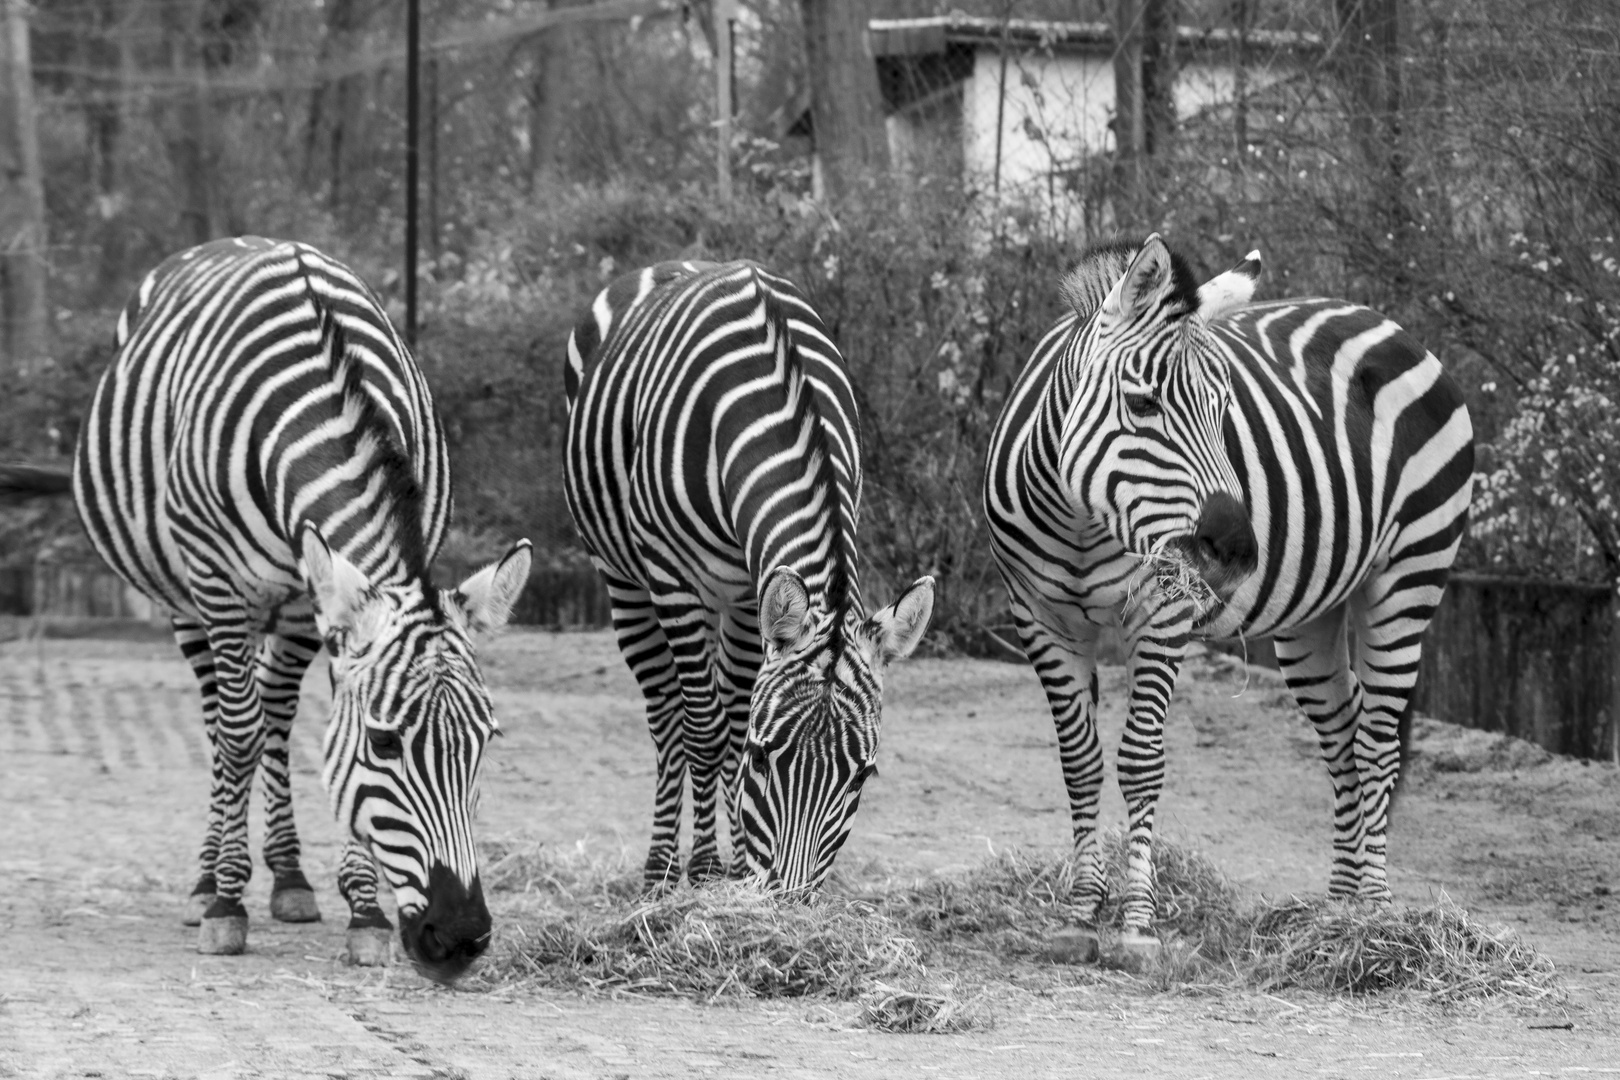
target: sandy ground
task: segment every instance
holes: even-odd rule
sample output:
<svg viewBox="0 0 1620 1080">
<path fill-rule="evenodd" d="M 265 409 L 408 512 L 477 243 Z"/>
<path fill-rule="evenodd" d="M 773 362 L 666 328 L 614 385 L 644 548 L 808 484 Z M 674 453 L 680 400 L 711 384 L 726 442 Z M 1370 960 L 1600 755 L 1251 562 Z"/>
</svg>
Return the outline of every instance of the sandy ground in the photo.
<svg viewBox="0 0 1620 1080">
<path fill-rule="evenodd" d="M 268 919 L 268 874 L 252 882 L 250 953 L 232 958 L 198 956 L 177 916 L 191 879 L 207 794 L 205 750 L 190 673 L 166 641 L 41 640 L 0 643 L 0 931 L 7 948 L 0 980 L 0 1077 L 1104 1077 L 1502 1077 L 1620 1073 L 1620 771 L 1565 761 L 1429 723 L 1392 841 L 1392 882 L 1399 900 L 1423 902 L 1444 892 L 1479 916 L 1514 927 L 1558 964 L 1568 996 L 1559 1004 L 1529 1010 L 1492 1005 L 1447 1014 L 1430 1008 L 1247 994 L 1206 997 L 1106 991 L 1082 979 L 1037 993 L 1010 988 L 994 997 L 991 1028 L 951 1036 L 885 1035 L 849 1027 L 852 1005 L 820 1002 L 699 1003 L 434 988 L 403 967 L 368 971 L 341 966 L 343 914 L 332 877 L 339 841 L 318 785 L 319 722 L 297 731 L 294 762 L 307 866 L 328 922 L 288 927 Z M 853 877 L 955 874 L 1009 845 L 1056 852 L 1067 844 L 1067 818 L 1050 722 L 1033 675 L 1022 664 L 924 659 L 897 667 L 890 679 L 880 777 L 869 786 L 839 869 Z M 641 857 L 650 808 L 653 760 L 636 691 L 607 635 L 512 632 L 489 647 L 486 670 L 509 736 L 489 759 L 480 831 L 486 837 Z M 1329 792 L 1310 732 L 1275 681 L 1212 657 L 1188 665 L 1167 729 L 1171 769 L 1160 834 L 1201 847 L 1247 889 L 1272 894 L 1321 891 L 1328 870 Z M 1106 739 L 1118 738 L 1121 670 L 1105 670 Z M 1113 791 L 1105 811 L 1117 825 L 1124 812 Z M 313 690 L 305 717 L 323 715 Z"/>
</svg>

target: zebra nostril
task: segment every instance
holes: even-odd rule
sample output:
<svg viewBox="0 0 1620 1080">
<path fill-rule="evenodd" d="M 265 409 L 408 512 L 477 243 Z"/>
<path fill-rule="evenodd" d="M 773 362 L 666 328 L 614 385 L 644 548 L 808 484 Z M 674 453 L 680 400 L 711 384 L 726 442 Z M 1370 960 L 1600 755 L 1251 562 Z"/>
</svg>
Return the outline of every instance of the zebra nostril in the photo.
<svg viewBox="0 0 1620 1080">
<path fill-rule="evenodd" d="M 442 941 L 436 927 L 430 924 L 426 924 L 421 927 L 418 937 L 418 946 L 423 959 L 431 963 L 439 963 L 445 960 L 449 952 Z"/>
</svg>

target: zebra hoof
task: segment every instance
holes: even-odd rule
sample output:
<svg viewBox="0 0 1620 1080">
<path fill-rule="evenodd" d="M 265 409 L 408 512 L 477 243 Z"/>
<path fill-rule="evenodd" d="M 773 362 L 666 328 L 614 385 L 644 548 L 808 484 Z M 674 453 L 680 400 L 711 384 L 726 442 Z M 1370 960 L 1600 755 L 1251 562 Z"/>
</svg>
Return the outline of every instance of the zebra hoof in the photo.
<svg viewBox="0 0 1620 1080">
<path fill-rule="evenodd" d="M 273 918 L 279 921 L 293 923 L 319 922 L 322 918 L 313 891 L 307 888 L 289 888 L 271 893 L 270 912 Z"/>
<path fill-rule="evenodd" d="M 199 926 L 206 913 L 216 900 L 217 886 L 216 879 L 209 873 L 200 876 L 191 893 L 183 903 L 182 918 L 182 926 Z"/>
<path fill-rule="evenodd" d="M 1143 931 L 1127 929 L 1122 932 L 1117 948 L 1111 952 L 1109 959 L 1112 965 L 1136 974 L 1145 974 L 1157 969 L 1163 957 L 1163 946 L 1157 936 Z"/>
<path fill-rule="evenodd" d="M 206 912 L 212 905 L 217 897 L 213 892 L 206 893 L 194 893 L 187 897 L 183 903 L 182 912 L 182 925 L 189 927 L 195 927 L 201 925 Z"/>
<path fill-rule="evenodd" d="M 393 933 L 391 927 L 351 927 L 346 934 L 346 962 L 352 965 L 370 967 L 387 966 L 391 961 Z"/>
<path fill-rule="evenodd" d="M 1044 958 L 1054 963 L 1067 964 L 1091 964 L 1097 961 L 1100 951 L 1100 941 L 1097 932 L 1093 929 L 1082 927 L 1070 927 L 1055 932 L 1048 938 L 1042 951 Z"/>
<path fill-rule="evenodd" d="M 272 917 L 278 921 L 298 923 L 320 921 L 321 917 L 313 891 L 308 880 L 300 870 L 293 870 L 277 875 L 273 883 L 270 907 Z"/>
<path fill-rule="evenodd" d="M 201 918 L 197 949 L 199 953 L 207 955 L 236 955 L 245 952 L 247 938 L 248 920 L 245 914 Z"/>
</svg>

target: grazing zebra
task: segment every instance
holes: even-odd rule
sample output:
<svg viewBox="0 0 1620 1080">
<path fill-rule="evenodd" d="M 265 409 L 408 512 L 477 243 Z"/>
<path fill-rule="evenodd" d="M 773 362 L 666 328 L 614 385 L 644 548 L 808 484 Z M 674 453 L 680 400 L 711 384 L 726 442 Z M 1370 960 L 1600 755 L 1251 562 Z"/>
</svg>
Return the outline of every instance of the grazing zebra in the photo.
<svg viewBox="0 0 1620 1080">
<path fill-rule="evenodd" d="M 145 278 L 117 324 L 116 351 L 83 424 L 71 480 L 80 515 L 97 550 L 125 580 L 172 610 L 174 635 L 199 680 L 213 769 L 208 822 L 188 923 L 200 922 L 199 952 L 232 954 L 245 948 L 247 916 L 241 900 L 251 872 L 246 813 L 255 770 L 264 766 L 268 824 L 263 855 L 274 876 L 272 915 L 295 922 L 320 918 L 301 861 L 289 790 L 288 737 L 304 672 L 324 642 L 335 686 L 321 772 L 337 818 L 353 834 L 338 871 L 340 891 L 350 906 L 349 952 L 357 963 L 384 959 L 390 925 L 378 902 L 376 865 L 395 893 L 403 946 L 425 973 L 449 980 L 459 975 L 486 947 L 492 922 L 483 899 L 471 829 L 481 753 L 498 728 L 473 650 L 472 634 L 503 626 L 531 565 L 527 540 L 450 592 L 433 587 L 428 575 L 450 513 L 449 471 L 443 433 L 424 380 L 372 293 L 349 270 L 306 245 L 249 237 L 208 243 L 171 257 Z M 8 486 L 49 490 L 50 481 L 12 469 Z"/>
<path fill-rule="evenodd" d="M 856 525 L 861 478 L 856 408 L 841 357 L 796 287 L 748 262 L 727 264 L 665 263 L 617 279 L 601 293 L 569 337 L 565 383 L 570 406 L 565 472 L 570 511 L 610 592 L 617 642 L 645 695 L 657 766 L 653 835 L 644 873 L 651 891 L 679 880 L 678 833 L 686 778 L 693 788 L 693 847 L 687 876 L 696 883 L 722 875 L 716 822 L 720 790 L 731 794 L 733 870 L 786 889 L 813 887 L 825 877 L 847 833 L 878 748 L 882 675 L 888 663 L 913 652 L 932 614 L 933 579 L 922 577 L 876 615 L 865 617 L 857 578 Z"/>
<path fill-rule="evenodd" d="M 1007 586 L 1024 650 L 1042 682 L 1055 719 L 1080 871 L 1075 913 L 1089 924 L 1106 892 L 1096 833 L 1103 768 L 1097 733 L 1096 644 L 1100 627 L 1125 614 L 1131 697 L 1117 768 L 1129 815 L 1128 873 L 1122 916 L 1127 941 L 1140 944 L 1156 909 L 1150 845 L 1164 771 L 1162 724 L 1188 638 L 1274 634 L 1281 669 L 1299 705 L 1316 728 L 1335 797 L 1331 893 L 1388 902 L 1385 835 L 1391 793 L 1399 768 L 1399 731 L 1418 670 L 1421 635 L 1440 599 L 1467 520 L 1473 461 L 1471 424 L 1460 393 L 1435 358 L 1388 318 L 1343 300 L 1308 299 L 1249 304 L 1260 269 L 1258 253 L 1202 286 L 1156 234 L 1142 243 L 1113 242 L 1089 251 L 1064 285 L 1073 309 L 1042 339 L 1010 395 L 990 442 L 984 494 L 995 558 Z"/>
</svg>

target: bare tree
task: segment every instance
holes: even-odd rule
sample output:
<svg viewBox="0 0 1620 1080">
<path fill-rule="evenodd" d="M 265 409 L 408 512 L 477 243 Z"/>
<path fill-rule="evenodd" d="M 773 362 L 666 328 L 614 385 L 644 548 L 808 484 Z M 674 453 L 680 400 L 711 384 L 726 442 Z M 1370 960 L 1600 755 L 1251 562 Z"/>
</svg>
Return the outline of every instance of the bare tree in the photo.
<svg viewBox="0 0 1620 1080">
<path fill-rule="evenodd" d="M 814 139 L 828 197 L 836 201 L 852 193 L 862 178 L 880 176 L 889 169 L 889 154 L 876 68 L 866 40 L 867 3 L 863 0 L 801 0 L 806 36 L 806 55 L 811 91 L 811 108 Z"/>
<path fill-rule="evenodd" d="M 1177 73 L 1176 44 L 1178 0 L 1114 0 L 1116 47 L 1114 59 L 1115 89 L 1114 134 L 1121 181 L 1129 191 L 1138 190 L 1144 180 L 1144 160 L 1150 156 L 1168 156 L 1176 127 L 1174 90 Z"/>
<path fill-rule="evenodd" d="M 6 364 L 21 372 L 44 355 L 48 327 L 45 208 L 35 110 L 26 0 L 0 0 L 0 115 L 0 324 L 0 343 Z"/>
</svg>

